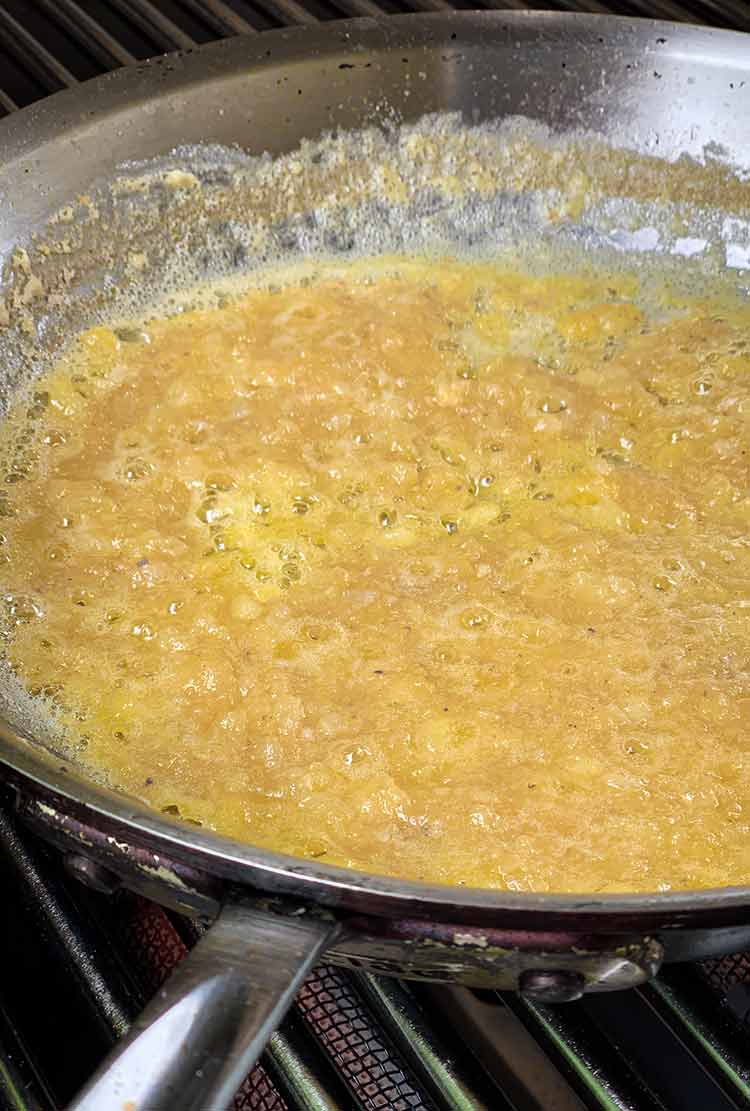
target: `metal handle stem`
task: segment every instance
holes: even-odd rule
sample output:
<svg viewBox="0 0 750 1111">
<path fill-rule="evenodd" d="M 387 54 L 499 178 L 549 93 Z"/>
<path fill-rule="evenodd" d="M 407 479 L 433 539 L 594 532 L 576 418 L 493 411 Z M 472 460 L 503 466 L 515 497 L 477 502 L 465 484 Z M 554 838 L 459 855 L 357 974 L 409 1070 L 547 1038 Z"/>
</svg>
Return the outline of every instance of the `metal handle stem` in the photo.
<svg viewBox="0 0 750 1111">
<path fill-rule="evenodd" d="M 309 915 L 285 916 L 238 903 L 225 905 L 215 922 L 173 974 L 71 1105 L 69 1111 L 196 1111 L 224 1111 L 284 1015 L 306 973 L 334 939 L 336 924 Z"/>
</svg>

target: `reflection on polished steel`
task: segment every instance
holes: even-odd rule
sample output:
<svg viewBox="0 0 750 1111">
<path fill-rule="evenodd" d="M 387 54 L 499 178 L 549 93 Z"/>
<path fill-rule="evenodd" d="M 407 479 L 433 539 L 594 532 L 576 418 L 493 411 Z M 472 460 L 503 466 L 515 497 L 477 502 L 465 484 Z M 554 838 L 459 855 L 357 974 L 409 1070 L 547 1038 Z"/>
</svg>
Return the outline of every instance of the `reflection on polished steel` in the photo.
<svg viewBox="0 0 750 1111">
<path fill-rule="evenodd" d="M 326 20 L 360 16 L 381 18 L 394 10 L 380 0 L 329 0 L 325 4 L 283 0 L 182 0 L 183 19 L 175 10 L 168 17 L 159 4 L 142 0 L 114 0 L 91 7 L 74 0 L 38 0 L 19 14 L 19 5 L 0 4 L 0 44 L 39 82 L 36 97 L 72 85 L 76 79 L 76 52 L 86 61 L 93 60 L 104 71 L 166 51 L 190 48 L 213 37 L 250 34 L 277 26 L 310 26 Z M 636 15 L 657 19 L 710 24 L 736 30 L 750 30 L 750 10 L 744 0 L 551 0 L 544 6 L 580 13 Z M 449 0 L 400 0 L 399 9 L 405 12 L 450 11 L 455 5 Z M 529 6 L 527 0 L 485 0 L 481 6 L 490 9 L 521 10 Z M 18 106 L 2 82 L 8 82 L 7 73 L 0 77 L 0 108 L 9 113 Z M 63 59 L 59 41 L 62 30 L 75 46 L 71 60 Z"/>
</svg>

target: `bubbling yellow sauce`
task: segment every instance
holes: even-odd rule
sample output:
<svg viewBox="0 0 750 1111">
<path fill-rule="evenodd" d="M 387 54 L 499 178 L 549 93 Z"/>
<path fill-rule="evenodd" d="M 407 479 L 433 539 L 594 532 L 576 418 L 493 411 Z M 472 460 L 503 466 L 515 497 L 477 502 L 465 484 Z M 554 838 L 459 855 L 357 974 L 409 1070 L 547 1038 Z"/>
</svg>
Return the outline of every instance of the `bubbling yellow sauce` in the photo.
<svg viewBox="0 0 750 1111">
<path fill-rule="evenodd" d="M 162 811 L 236 838 L 296 855 L 400 877 L 513 890 L 637 891 L 744 883 L 750 881 L 750 307 L 738 299 L 648 297 L 634 275 L 562 272 L 541 277 L 490 262 L 392 257 L 318 266 L 273 286 L 251 286 L 219 307 L 199 308 L 118 330 L 91 328 L 17 406 L 3 429 L 2 562 L 4 654 L 28 690 L 46 700 L 81 762 L 93 773 Z"/>
</svg>

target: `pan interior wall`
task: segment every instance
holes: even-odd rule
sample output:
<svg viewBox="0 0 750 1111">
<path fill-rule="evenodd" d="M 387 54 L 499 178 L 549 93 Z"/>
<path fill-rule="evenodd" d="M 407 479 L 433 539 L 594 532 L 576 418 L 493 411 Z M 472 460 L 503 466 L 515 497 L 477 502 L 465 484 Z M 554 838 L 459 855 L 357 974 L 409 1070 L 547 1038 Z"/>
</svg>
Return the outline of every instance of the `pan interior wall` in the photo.
<svg viewBox="0 0 750 1111">
<path fill-rule="evenodd" d="M 42 0 L 32 5 L 23 0 L 2 0 L 0 14 L 0 114 L 5 114 L 58 90 L 99 74 L 170 51 L 192 49 L 205 42 L 287 26 L 302 26 L 361 16 L 378 16 L 416 12 L 480 9 L 499 10 L 533 9 L 619 15 L 681 21 L 744 31 L 750 30 L 750 8 L 741 0 L 481 0 L 255 0 L 231 0 L 227 4 L 210 0 L 172 0 L 158 4 L 109 1 L 75 4 Z"/>
</svg>

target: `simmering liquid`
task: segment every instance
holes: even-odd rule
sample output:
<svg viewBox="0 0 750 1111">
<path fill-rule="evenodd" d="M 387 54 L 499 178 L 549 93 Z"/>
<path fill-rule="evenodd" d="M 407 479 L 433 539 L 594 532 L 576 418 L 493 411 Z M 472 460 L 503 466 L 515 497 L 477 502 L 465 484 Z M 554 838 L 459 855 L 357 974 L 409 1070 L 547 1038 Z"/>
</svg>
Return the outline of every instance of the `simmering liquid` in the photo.
<svg viewBox="0 0 750 1111">
<path fill-rule="evenodd" d="M 251 288 L 219 307 L 197 309 L 120 330 L 97 327 L 81 335 L 54 373 L 38 381 L 4 426 L 0 550 L 6 658 L 28 689 L 47 700 L 76 753 L 93 773 L 169 814 L 257 844 L 332 863 L 423 880 L 519 890 L 600 891 L 688 888 L 750 881 L 750 307 L 729 299 L 678 300 L 644 293 L 633 276 L 563 273 L 540 277 L 483 262 L 393 258 L 319 267 L 273 286 Z"/>
</svg>

